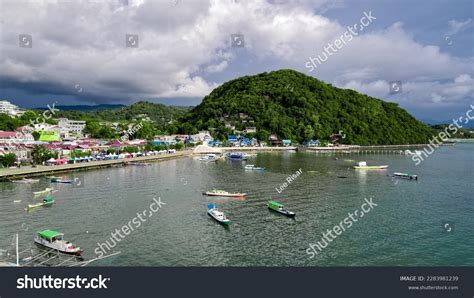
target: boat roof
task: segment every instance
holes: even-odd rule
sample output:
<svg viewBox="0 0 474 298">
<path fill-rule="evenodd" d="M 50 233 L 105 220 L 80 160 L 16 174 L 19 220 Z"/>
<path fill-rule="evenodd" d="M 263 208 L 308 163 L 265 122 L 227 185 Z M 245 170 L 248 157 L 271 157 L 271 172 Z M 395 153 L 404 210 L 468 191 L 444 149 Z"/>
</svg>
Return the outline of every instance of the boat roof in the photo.
<svg viewBox="0 0 474 298">
<path fill-rule="evenodd" d="M 44 230 L 37 233 L 39 234 L 39 235 L 48 239 L 52 239 L 54 237 L 59 236 L 63 236 L 63 234 L 57 231 L 51 230 Z"/>
<path fill-rule="evenodd" d="M 272 206 L 283 207 L 284 205 L 278 202 L 274 201 L 269 201 L 269 204 L 274 205 Z"/>
</svg>

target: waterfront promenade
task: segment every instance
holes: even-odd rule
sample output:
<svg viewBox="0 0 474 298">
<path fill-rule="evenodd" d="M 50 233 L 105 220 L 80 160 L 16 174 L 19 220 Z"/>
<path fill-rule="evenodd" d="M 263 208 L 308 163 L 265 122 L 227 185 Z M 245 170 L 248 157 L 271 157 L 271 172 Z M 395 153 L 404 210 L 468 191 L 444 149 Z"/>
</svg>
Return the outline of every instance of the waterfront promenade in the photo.
<svg viewBox="0 0 474 298">
<path fill-rule="evenodd" d="M 12 179 L 18 179 L 27 177 L 31 177 L 49 175 L 74 171 L 78 171 L 99 168 L 110 167 L 120 165 L 124 165 L 130 162 L 148 162 L 166 160 L 189 156 L 191 155 L 191 151 L 180 151 L 175 153 L 167 153 L 159 155 L 146 156 L 124 159 L 106 160 L 86 162 L 71 164 L 47 166 L 38 165 L 37 167 L 28 167 L 5 169 L 0 169 L 0 181 L 4 181 Z"/>
</svg>

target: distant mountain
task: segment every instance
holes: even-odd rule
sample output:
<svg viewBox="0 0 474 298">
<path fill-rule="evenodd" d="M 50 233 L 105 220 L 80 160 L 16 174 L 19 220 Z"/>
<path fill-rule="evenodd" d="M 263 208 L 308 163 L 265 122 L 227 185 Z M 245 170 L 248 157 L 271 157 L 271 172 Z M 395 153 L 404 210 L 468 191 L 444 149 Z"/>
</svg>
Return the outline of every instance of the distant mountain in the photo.
<svg viewBox="0 0 474 298">
<path fill-rule="evenodd" d="M 182 132 L 192 132 L 198 129 L 215 128 L 221 138 L 230 132 L 229 128 L 233 126 L 238 130 L 242 130 L 249 126 L 257 128 L 257 138 L 267 141 L 269 134 L 276 134 L 281 138 L 302 142 L 309 139 L 329 140 L 332 134 L 340 132 L 346 137 L 341 142 L 351 144 L 404 144 L 427 143 L 433 132 L 430 127 L 417 120 L 398 105 L 365 95 L 349 89 L 340 89 L 299 72 L 291 70 L 279 70 L 252 76 L 245 76 L 225 83 L 212 91 L 202 102 L 183 117 L 180 128 Z"/>
</svg>

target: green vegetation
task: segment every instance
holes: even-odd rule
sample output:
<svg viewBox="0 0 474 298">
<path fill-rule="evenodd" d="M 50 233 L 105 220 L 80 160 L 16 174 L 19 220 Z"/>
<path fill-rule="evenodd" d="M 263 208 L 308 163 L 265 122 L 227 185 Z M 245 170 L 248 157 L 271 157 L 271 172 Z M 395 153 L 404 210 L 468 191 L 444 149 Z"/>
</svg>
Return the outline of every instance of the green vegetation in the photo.
<svg viewBox="0 0 474 298">
<path fill-rule="evenodd" d="M 309 139 L 328 140 L 332 134 L 342 131 L 346 136 L 340 143 L 368 145 L 387 144 L 405 144 L 426 143 L 433 134 L 431 128 L 418 121 L 395 103 L 390 103 L 364 95 L 352 90 L 336 88 L 314 78 L 292 70 L 281 70 L 273 72 L 243 77 L 225 83 L 212 91 L 210 95 L 206 96 L 201 104 L 181 118 L 180 133 L 193 133 L 198 130 L 214 128 L 215 136 L 222 139 L 231 131 L 224 125 L 230 123 L 238 130 L 242 130 L 247 126 L 257 127 L 257 139 L 267 141 L 270 134 L 277 134 L 280 139 L 289 139 L 301 143 Z M 247 115 L 238 115 L 243 112 Z"/>
<path fill-rule="evenodd" d="M 138 125 L 140 122 L 142 126 L 134 135 L 129 135 L 129 139 L 139 138 L 150 139 L 157 134 L 169 134 L 178 132 L 176 120 L 183 116 L 191 108 L 185 107 L 166 106 L 166 105 L 140 101 L 130 106 L 106 110 L 97 110 L 89 112 L 73 111 L 67 110 L 56 112 L 55 117 L 63 117 L 76 120 L 82 120 L 86 121 L 86 126 L 85 133 L 90 135 L 95 138 L 113 139 L 122 136 L 127 129 L 129 124 L 133 126 Z M 118 123 L 117 127 L 113 128 L 109 125 L 102 125 L 105 123 Z"/>
<path fill-rule="evenodd" d="M 57 157 L 55 153 L 53 151 L 49 150 L 43 146 L 37 145 L 36 145 L 31 152 L 32 159 L 35 164 L 41 164 L 51 158 L 55 158 Z"/>
<path fill-rule="evenodd" d="M 474 138 L 474 133 L 470 132 L 474 130 L 474 129 L 470 128 L 458 128 L 457 134 L 453 134 L 452 133 L 451 138 L 463 139 L 467 139 Z M 451 132 L 450 128 L 448 130 L 449 124 L 438 124 L 436 125 L 432 125 L 431 127 L 436 131 L 436 135 L 437 135 L 441 132 L 447 131 Z"/>
<path fill-rule="evenodd" d="M 8 153 L 0 157 L 0 164 L 4 167 L 10 167 L 14 165 L 17 160 L 17 156 L 13 153 Z"/>
</svg>

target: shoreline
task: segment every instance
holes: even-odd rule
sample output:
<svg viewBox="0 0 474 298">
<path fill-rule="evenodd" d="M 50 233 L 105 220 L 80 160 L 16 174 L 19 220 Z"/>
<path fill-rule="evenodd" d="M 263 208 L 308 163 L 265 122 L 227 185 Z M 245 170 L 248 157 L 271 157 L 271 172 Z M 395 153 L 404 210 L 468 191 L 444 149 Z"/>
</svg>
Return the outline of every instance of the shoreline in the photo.
<svg viewBox="0 0 474 298">
<path fill-rule="evenodd" d="M 124 159 L 95 161 L 73 164 L 46 166 L 38 166 L 35 168 L 28 167 L 11 169 L 6 169 L 0 170 L 0 181 L 4 182 L 6 181 L 24 178 L 50 175 L 55 174 L 90 170 L 92 169 L 105 168 L 125 165 L 130 162 L 151 162 L 175 159 L 183 157 L 191 156 L 193 152 L 187 151 L 180 151 L 175 153 L 171 153 L 155 156 L 146 156 Z"/>
</svg>

